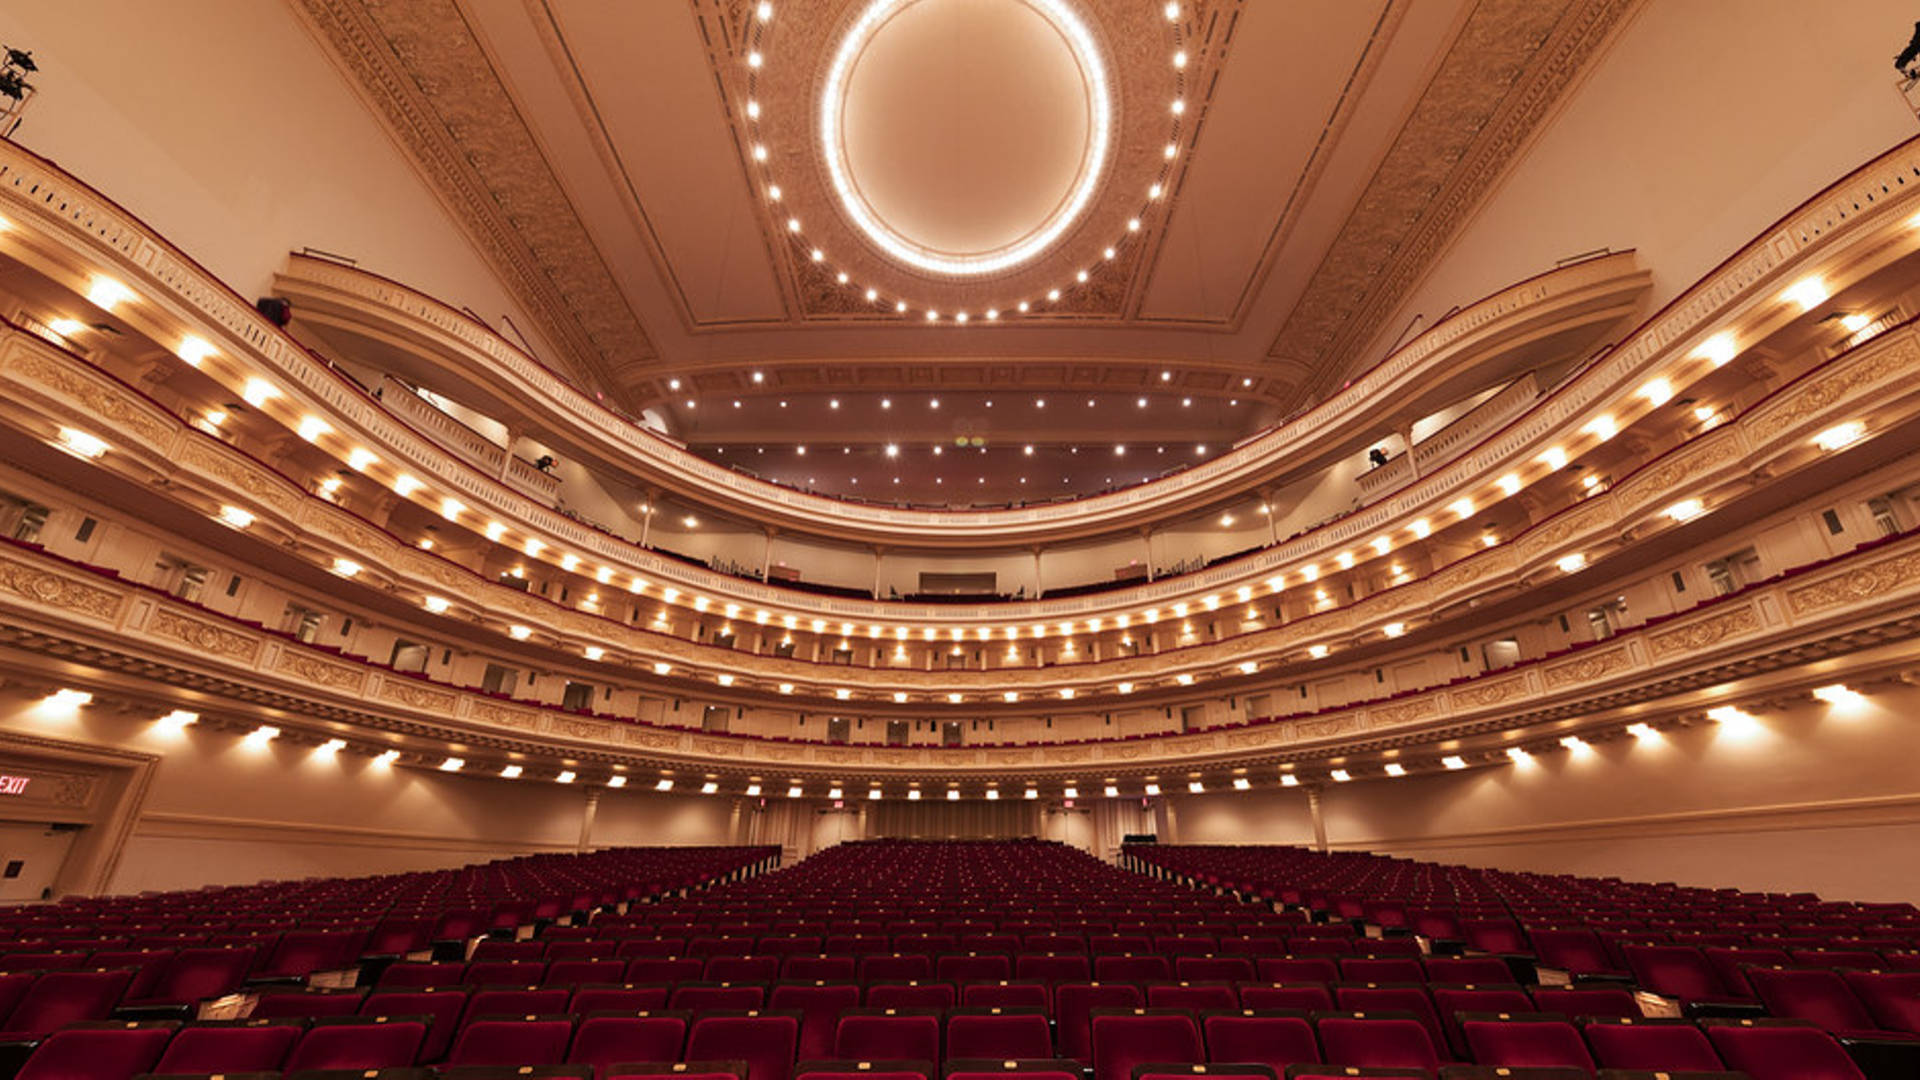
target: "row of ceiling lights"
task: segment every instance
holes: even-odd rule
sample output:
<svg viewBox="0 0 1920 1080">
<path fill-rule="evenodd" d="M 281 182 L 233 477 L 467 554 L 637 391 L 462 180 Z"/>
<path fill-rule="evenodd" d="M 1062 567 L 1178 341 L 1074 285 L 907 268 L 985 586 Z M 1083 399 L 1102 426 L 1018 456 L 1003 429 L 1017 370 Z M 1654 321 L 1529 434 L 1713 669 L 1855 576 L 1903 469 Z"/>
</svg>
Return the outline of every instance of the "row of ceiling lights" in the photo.
<svg viewBox="0 0 1920 1080">
<path fill-rule="evenodd" d="M 1437 761 L 1444 772 L 1506 761 L 1523 768 L 1533 765 L 1537 756 L 1558 747 L 1580 760 L 1595 753 L 1590 742 L 1580 735 L 1565 735 L 1550 743 L 1509 745 L 1504 750 L 1476 754 L 1472 759 L 1462 754 L 1445 755 Z M 1735 739 L 1755 738 L 1764 732 L 1764 722 L 1745 709 L 1729 704 L 1708 708 L 1704 715 Z M 44 698 L 34 710 L 43 719 L 70 717 L 93 700 L 91 692 L 63 687 Z M 1867 703 L 1867 695 L 1844 684 L 1828 684 L 1810 690 L 1811 698 L 1839 709 L 1855 709 Z M 179 736 L 200 720 L 197 712 L 175 709 L 155 719 L 152 730 L 163 736 Z M 1641 746 L 1660 742 L 1664 737 L 1659 728 L 1645 721 L 1628 723 L 1618 730 Z M 249 748 L 262 749 L 282 735 L 280 727 L 263 725 L 253 729 L 240 740 Z M 1338 784 L 1371 777 L 1359 769 L 1327 766 L 1324 779 Z M 376 750 L 352 749 L 372 754 L 375 764 L 388 767 L 402 760 L 402 751 L 389 747 Z M 1298 787 L 1304 779 L 1291 763 L 1280 766 L 1277 777 L 1279 787 Z M 317 744 L 314 753 L 329 756 L 350 748 L 349 741 L 335 736 Z M 1413 773 L 1404 763 L 1389 760 L 1380 767 L 1378 778 L 1400 778 Z M 468 771 L 466 759 L 448 755 L 433 768 L 451 773 Z M 1256 787 L 1246 770 L 1236 770 L 1226 785 L 1239 792 Z M 525 766 L 508 762 L 493 774 L 506 779 L 526 779 Z M 754 778 L 741 789 L 740 795 L 757 798 L 769 792 L 768 785 Z M 1100 787 L 1105 797 L 1136 797 L 1111 778 Z M 1191 773 L 1184 786 L 1190 794 L 1203 794 L 1210 789 L 1199 773 Z M 571 784 L 580 778 L 575 768 L 562 768 L 549 778 L 557 784 Z M 1156 779 L 1144 780 L 1138 794 L 1147 797 L 1161 796 L 1164 788 Z M 1008 785 L 1025 799 L 1038 799 L 1042 792 L 1036 784 Z M 656 792 L 676 790 L 676 777 L 662 774 L 651 785 Z M 614 772 L 602 781 L 607 788 L 625 788 L 630 780 L 623 772 Z M 790 799 L 808 795 L 805 781 L 793 779 L 785 791 Z M 876 801 L 887 797 L 883 784 L 872 781 L 862 797 Z M 708 776 L 699 784 L 699 794 L 720 794 L 721 782 Z M 838 801 L 846 797 L 846 786 L 836 782 L 825 789 L 825 798 Z M 987 782 L 980 795 L 990 801 L 1003 797 L 998 782 Z M 1069 800 L 1081 797 L 1077 781 L 1066 781 L 1059 796 Z M 957 801 L 963 797 L 958 781 L 945 784 L 945 799 Z M 908 802 L 922 799 L 922 787 L 914 782 L 903 791 Z"/>
<path fill-rule="evenodd" d="M 891 397 L 882 397 L 877 406 L 884 411 L 891 411 L 894 402 Z M 827 402 L 827 409 L 837 411 L 843 406 L 839 397 L 830 397 Z M 1147 409 L 1150 404 L 1150 398 L 1142 396 L 1135 399 L 1135 409 Z M 682 386 L 682 381 L 675 377 L 668 380 L 668 391 L 678 392 Z M 941 410 L 941 400 L 937 397 L 930 397 L 927 403 L 929 410 L 936 411 Z M 1033 408 L 1040 410 L 1047 409 L 1047 399 L 1042 396 L 1033 399 Z M 750 376 L 755 385 L 764 381 L 764 372 L 754 371 Z M 1180 401 L 1181 407 L 1186 408 L 1192 407 L 1194 400 L 1191 396 L 1183 396 Z M 744 400 L 736 398 L 731 401 L 732 408 L 741 409 L 745 407 Z M 1084 401 L 1087 408 L 1098 408 L 1097 399 L 1089 398 Z M 1241 384 L 1243 388 L 1251 387 L 1254 381 L 1252 377 L 1243 377 Z M 1239 407 L 1240 399 L 1231 397 L 1227 403 L 1229 407 Z M 789 407 L 789 400 L 779 399 L 776 407 L 784 409 Z M 697 399 L 686 399 L 686 408 L 697 408 Z M 994 399 L 986 399 L 983 403 L 984 408 L 994 409 Z M 1163 371 L 1161 377 L 1164 382 L 1172 378 L 1171 371 Z"/>
<path fill-rule="evenodd" d="M 1722 330 L 1708 337 L 1688 355 L 1718 369 L 1739 354 L 1734 331 Z M 1780 298 L 1809 312 L 1829 299 L 1829 290 L 1818 275 L 1797 280 Z M 57 445 L 81 457 L 98 458 L 111 448 L 98 436 L 68 426 L 58 430 Z M 89 287 L 88 300 L 107 311 L 136 297 L 132 290 L 111 278 L 96 275 Z M 1864 423 L 1853 420 L 1822 431 L 1812 440 L 1821 450 L 1839 450 L 1865 435 Z M 1664 405 L 1675 393 L 1668 377 L 1653 377 L 1632 396 L 1650 409 Z M 213 346 L 198 336 L 185 335 L 175 350 L 183 361 L 197 368 L 217 353 Z M 282 395 L 264 376 L 246 377 L 241 397 L 258 409 Z M 1567 448 L 1556 444 L 1535 457 L 1545 469 L 1531 479 L 1549 478 L 1570 463 Z M 317 444 L 333 432 L 332 426 L 317 416 L 303 416 L 294 428 L 303 439 Z M 1620 430 L 1612 414 L 1602 414 L 1580 429 L 1602 444 Z M 1676 522 L 1690 520 L 1708 509 L 1699 498 L 1683 498 L 1664 512 Z M 1525 482 L 1517 469 L 1495 480 L 1492 501 L 1518 494 Z M 1358 558 L 1365 559 L 1388 555 L 1396 545 L 1392 529 L 1371 539 Z M 389 484 L 402 497 L 421 495 L 428 485 L 410 474 L 400 471 Z M 352 446 L 345 455 L 348 466 L 363 473 L 381 461 L 365 447 Z M 255 518 L 250 510 L 228 505 L 219 511 L 219 520 L 234 528 L 247 528 Z M 462 522 L 471 512 L 458 498 L 441 497 L 438 512 L 449 521 Z M 1472 496 L 1461 496 L 1445 509 L 1456 521 L 1470 517 L 1482 504 Z M 1413 540 L 1424 540 L 1436 527 L 1430 518 L 1420 517 L 1403 527 Z M 1857 343 L 1872 331 L 1873 323 L 1849 316 L 1841 322 Z M 1574 552 L 1557 560 L 1558 569 L 1572 574 L 1586 567 L 1586 555 Z M 342 577 L 353 577 L 364 569 L 356 560 L 333 558 L 331 570 Z M 1318 563 L 1308 563 L 1291 572 L 1302 585 L 1312 585 L 1322 573 Z M 569 553 L 558 556 L 560 570 L 584 573 L 579 556 Z M 487 539 L 504 543 L 508 527 L 496 521 L 483 526 Z M 549 545 L 535 536 L 521 543 L 526 555 L 539 557 Z M 1279 593 L 1290 584 L 1288 572 L 1266 579 L 1268 593 Z M 1358 561 L 1352 550 L 1339 553 L 1333 559 L 1340 570 L 1351 569 Z M 532 628 L 514 623 L 506 630 L 516 641 L 531 638 Z M 444 598 L 427 596 L 422 605 L 438 614 L 450 606 Z M 603 566 L 593 575 L 598 584 L 612 584 L 615 571 Z M 702 615 L 713 605 L 707 598 L 694 596 L 689 606 Z M 336 475 L 320 484 L 322 496 L 331 496 L 341 481 Z M 644 592 L 648 584 L 638 576 L 630 578 L 627 589 L 636 595 Z M 680 600 L 681 590 L 664 586 L 661 599 L 670 604 Z M 1143 624 L 1156 623 L 1161 612 L 1151 607 L 1138 616 Z M 1395 622 L 1381 628 L 1386 637 L 1399 636 L 1406 624 Z M 1325 645 L 1310 646 L 1309 656 L 1318 660 L 1329 653 Z M 1222 600 L 1213 595 L 1200 602 L 1207 611 L 1216 610 Z M 975 635 L 983 642 L 995 634 L 994 628 L 975 627 Z M 1318 610 L 1334 603 L 1324 590 L 1317 590 Z M 1125 614 L 1112 617 L 1113 627 L 1125 629 L 1132 620 Z M 800 627 L 798 615 L 781 617 L 788 631 Z M 999 627 L 1009 641 L 1019 638 L 1020 627 Z M 1251 601 L 1255 590 L 1249 585 L 1237 590 L 1241 601 Z M 773 616 L 763 609 L 754 614 L 755 622 L 765 625 Z M 1189 606 L 1183 602 L 1172 605 L 1174 616 L 1185 617 Z M 1048 630 L 1044 624 L 1033 624 L 1032 637 L 1043 638 Z M 726 604 L 727 618 L 740 617 L 740 605 Z M 815 618 L 810 622 L 815 633 L 824 632 L 826 621 Z M 1086 624 L 1090 633 L 1099 631 L 1101 619 L 1090 619 Z M 953 641 L 963 640 L 962 628 L 949 628 Z M 605 654 L 599 646 L 588 646 L 589 658 Z M 1490 547 L 1499 540 L 1489 533 L 1481 541 Z M 935 629 L 922 628 L 926 640 L 935 640 Z M 868 636 L 879 638 L 882 628 L 871 625 Z M 1180 685 L 1190 685 L 1194 676 L 1177 676 Z M 1121 694 L 1133 691 L 1131 683 L 1115 687 Z M 895 636 L 904 640 L 908 628 L 897 627 Z M 670 666 L 656 663 L 656 673 L 666 674 Z M 962 695 L 948 694 L 949 703 L 961 703 Z M 834 696 L 846 700 L 851 692 L 842 688 Z M 852 634 L 851 624 L 842 623 L 842 636 Z M 1061 634 L 1072 633 L 1072 624 L 1060 624 Z M 724 674 L 722 685 L 730 685 L 733 677 Z M 782 692 L 791 692 L 791 684 L 781 684 Z M 665 609 L 655 623 L 664 623 Z M 597 592 L 588 601 L 598 604 Z"/>
</svg>

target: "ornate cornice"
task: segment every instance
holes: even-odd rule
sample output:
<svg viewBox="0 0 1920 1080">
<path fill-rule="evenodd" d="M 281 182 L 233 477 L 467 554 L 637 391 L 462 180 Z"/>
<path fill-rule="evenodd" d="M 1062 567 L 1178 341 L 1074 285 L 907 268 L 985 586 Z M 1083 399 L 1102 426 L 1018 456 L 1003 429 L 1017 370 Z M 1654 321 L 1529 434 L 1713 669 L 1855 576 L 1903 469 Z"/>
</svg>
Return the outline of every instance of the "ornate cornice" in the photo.
<svg viewBox="0 0 1920 1080">
<path fill-rule="evenodd" d="M 1358 354 L 1447 245 L 1611 31 L 1630 13 L 1639 0 L 1479 0 L 1269 349 L 1272 381 L 1293 386 L 1282 403 L 1294 407 L 1321 398 L 1352 370 Z"/>
<path fill-rule="evenodd" d="M 638 411 L 634 388 L 656 355 L 648 336 L 455 0 L 288 0 L 383 121 L 397 143 L 516 298 L 588 390 L 602 390 L 621 406 Z"/>
</svg>

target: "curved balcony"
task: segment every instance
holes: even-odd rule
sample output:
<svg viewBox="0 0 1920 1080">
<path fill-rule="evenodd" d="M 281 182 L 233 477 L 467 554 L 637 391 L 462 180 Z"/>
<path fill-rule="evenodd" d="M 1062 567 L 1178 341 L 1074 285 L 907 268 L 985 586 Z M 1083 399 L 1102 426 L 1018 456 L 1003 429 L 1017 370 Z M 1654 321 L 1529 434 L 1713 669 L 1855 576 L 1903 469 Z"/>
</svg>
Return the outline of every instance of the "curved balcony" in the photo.
<svg viewBox="0 0 1920 1080">
<path fill-rule="evenodd" d="M 1914 241 L 1904 219 L 1910 197 L 1897 182 L 1899 170 L 1916 168 L 1911 143 L 1893 151 L 1819 197 L 1716 271 L 1611 353 L 1570 380 L 1522 416 L 1439 470 L 1407 484 L 1378 503 L 1300 537 L 1195 575 L 1111 593 L 1018 605 L 922 606 L 820 598 L 713 574 L 666 560 L 523 499 L 516 503 L 498 482 L 473 470 L 263 324 L 247 308 L 149 235 L 103 211 L 101 203 L 75 203 L 60 196 L 73 182 L 0 169 L 5 191 L 19 202 L 20 221 L 47 220 L 51 227 L 31 238 L 32 253 L 67 280 L 82 279 L 98 262 L 156 288 L 158 313 L 136 312 L 163 326 L 168 315 L 191 327 L 210 319 L 248 334 L 244 357 L 263 357 L 297 374 L 327 415 L 381 437 L 370 440 L 419 473 L 452 485 L 479 506 L 517 511 L 538 530 L 624 574 L 678 582 L 746 607 L 766 606 L 773 618 L 791 614 L 906 626 L 915 632 L 975 620 L 1000 626 L 1137 611 L 1139 605 L 1197 600 L 1206 590 L 1259 587 L 1372 536 L 1403 533 L 1408 523 L 1441 513 L 1467 489 L 1486 490 L 1503 471 L 1529 465 L 1541 445 L 1578 437 L 1601 409 L 1633 397 L 1630 387 L 1651 372 L 1676 362 L 1720 326 L 1737 324 L 1743 338 L 1757 339 L 1790 318 L 1774 290 L 1779 280 L 1820 260 L 1836 287 L 1911 251 Z M 67 221 L 86 222 L 84 233 L 69 229 Z M 27 244 L 24 228 L 12 235 Z M 721 663 L 738 663 L 730 652 Z"/>
<path fill-rule="evenodd" d="M 1225 454 L 1153 481 L 1101 495 L 1015 507 L 935 510 L 863 502 L 789 489 L 713 463 L 608 409 L 466 314 L 392 280 L 329 260 L 295 255 L 275 282 L 276 291 L 294 301 L 303 318 L 382 343 L 385 356 L 397 341 L 432 361 L 409 376 L 456 380 L 480 411 L 515 418 L 573 457 L 738 517 L 789 532 L 905 548 L 1014 547 L 1132 531 L 1318 468 L 1382 435 L 1388 420 L 1435 411 L 1468 392 L 1465 376 L 1499 382 L 1489 370 L 1571 339 L 1585 342 L 1631 313 L 1652 280 L 1628 252 L 1586 260 L 1510 286 L 1459 311 L 1361 375 L 1334 397 L 1275 428 L 1245 439 Z"/>
<path fill-rule="evenodd" d="M 435 765 L 442 755 L 534 755 L 561 764 L 872 782 L 1017 776 L 1068 783 L 1097 776 L 1154 776 L 1158 771 L 1263 766 L 1390 751 L 1407 771 L 1441 768 L 1441 754 L 1496 758 L 1504 748 L 1558 735 L 1570 719 L 1618 726 L 1621 717 L 1699 710 L 1707 703 L 1695 689 L 1737 679 L 1753 693 L 1785 692 L 1810 654 L 1829 658 L 1817 677 L 1883 678 L 1907 669 L 1920 623 L 1920 538 L 1907 534 L 1754 586 L 1697 610 L 1579 649 L 1434 688 L 1301 716 L 1182 735 L 1064 744 L 951 748 L 813 744 L 674 729 L 510 701 L 386 669 L 209 612 L 143 586 L 12 543 L 0 547 L 0 641 L 16 653 L 58 660 L 59 680 L 95 686 L 103 692 L 155 697 L 155 690 L 131 690 L 126 675 L 185 692 L 210 709 L 268 709 L 322 731 L 368 731 L 416 764 Z"/>
<path fill-rule="evenodd" d="M 677 677 L 652 679 L 652 684 L 735 701 L 752 694 L 884 713 L 949 705 L 957 715 L 1012 692 L 1028 703 L 1066 695 L 1082 699 L 1138 692 L 1142 701 L 1201 692 L 1219 693 L 1350 662 L 1349 650 L 1378 653 L 1404 634 L 1410 643 L 1463 617 L 1488 618 L 1482 600 L 1568 588 L 1564 562 L 1574 556 L 1591 573 L 1682 526 L 1670 510 L 1682 493 L 1695 503 L 1691 518 L 1716 511 L 1719 527 L 1738 519 L 1749 476 L 1766 475 L 1782 486 L 1825 459 L 1810 437 L 1845 422 L 1882 453 L 1899 453 L 1893 432 L 1911 431 L 1920 393 L 1910 374 L 1920 350 L 1920 330 L 1912 323 L 1889 328 L 1819 365 L 1730 421 L 1673 448 L 1594 494 L 1501 543 L 1440 567 L 1427 576 L 1279 626 L 1147 656 L 970 671 L 871 669 L 761 656 L 696 643 L 517 591 L 392 536 L 200 430 L 84 361 L 23 330 L 0 332 L 0 379 L 8 389 L 5 420 L 28 433 L 51 441 L 51 426 L 112 421 L 112 451 L 101 466 L 163 493 L 205 520 L 223 505 L 246 506 L 256 516 L 248 532 L 271 551 L 292 551 L 317 570 L 347 559 L 366 566 L 356 582 L 422 607 L 435 597 L 448 623 L 481 634 L 480 643 L 565 663 L 598 649 L 599 670 L 635 672 L 665 662 Z M 525 641 L 505 644 L 512 625 L 529 626 Z"/>
</svg>

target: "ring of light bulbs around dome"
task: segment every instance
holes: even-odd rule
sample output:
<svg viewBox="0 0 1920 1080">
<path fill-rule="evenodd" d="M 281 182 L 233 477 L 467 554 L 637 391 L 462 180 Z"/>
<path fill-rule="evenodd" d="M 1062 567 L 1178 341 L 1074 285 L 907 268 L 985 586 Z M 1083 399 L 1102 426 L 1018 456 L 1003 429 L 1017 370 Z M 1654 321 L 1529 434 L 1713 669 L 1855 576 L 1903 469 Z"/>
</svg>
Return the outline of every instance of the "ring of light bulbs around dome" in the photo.
<svg viewBox="0 0 1920 1080">
<path fill-rule="evenodd" d="M 935 251 L 901 236 L 877 217 L 855 190 L 847 170 L 839 121 L 851 69 L 861 50 L 886 19 L 916 0 L 867 0 L 836 46 L 818 106 L 820 148 L 837 201 L 865 238 L 889 258 L 916 271 L 957 280 L 979 279 L 1023 267 L 1044 255 L 1082 218 L 1097 192 L 1112 146 L 1115 109 L 1103 51 L 1071 0 L 1024 0 L 1062 35 L 1081 70 L 1091 112 L 1087 157 L 1069 196 L 1035 232 L 1000 250 L 963 256 Z M 1142 215 L 1130 216 L 1123 232 L 1101 249 L 1099 262 L 1076 268 L 1052 286 L 1026 297 L 1011 297 L 977 312 L 953 311 L 944 315 L 938 307 L 856 279 L 848 270 L 837 268 L 830 253 L 809 240 L 804 221 L 780 211 L 784 194 L 761 123 L 767 107 L 758 97 L 759 72 L 767 62 L 779 11 L 772 0 L 762 0 L 754 7 L 745 54 L 747 97 L 743 107 L 752 140 L 749 151 L 759 187 L 776 221 L 781 221 L 797 260 L 810 262 L 833 274 L 836 284 L 863 296 L 872 309 L 912 319 L 914 311 L 928 323 L 994 322 L 1040 311 L 1090 282 L 1143 228 Z M 1145 208 L 1162 203 L 1182 147 L 1188 56 L 1183 44 L 1180 0 L 1166 0 L 1160 7 L 1168 28 L 1173 93 L 1168 102 L 1169 130 L 1160 169 L 1144 195 Z"/>
</svg>

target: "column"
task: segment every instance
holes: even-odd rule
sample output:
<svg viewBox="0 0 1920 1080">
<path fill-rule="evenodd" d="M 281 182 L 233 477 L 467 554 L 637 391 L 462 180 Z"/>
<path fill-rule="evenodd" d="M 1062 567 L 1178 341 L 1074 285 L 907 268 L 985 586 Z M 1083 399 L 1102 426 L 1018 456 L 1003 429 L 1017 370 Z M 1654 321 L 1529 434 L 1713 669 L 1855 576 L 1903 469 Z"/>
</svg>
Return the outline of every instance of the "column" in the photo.
<svg viewBox="0 0 1920 1080">
<path fill-rule="evenodd" d="M 763 557 L 760 578 L 763 583 L 770 582 L 771 549 L 776 529 L 770 527 L 765 530 L 765 541 L 763 549 Z"/>
<path fill-rule="evenodd" d="M 885 548 L 877 546 L 873 549 L 875 556 L 872 589 L 873 598 L 877 600 L 881 599 L 881 580 L 884 552 Z"/>
<path fill-rule="evenodd" d="M 1139 532 L 1143 541 L 1144 557 L 1144 563 L 1147 573 L 1146 579 L 1150 584 L 1155 578 L 1151 541 L 1151 527 L 1142 527 Z"/>
<path fill-rule="evenodd" d="M 1042 559 L 1042 547 L 1035 546 L 1030 549 L 1033 556 L 1033 586 L 1031 598 L 1038 599 L 1043 593 L 1042 573 L 1041 569 Z"/>
<path fill-rule="evenodd" d="M 1410 473 L 1410 478 L 1415 480 L 1419 479 L 1420 473 L 1419 468 L 1414 456 L 1414 443 L 1411 425 L 1401 428 L 1400 434 L 1405 445 L 1405 451 Z"/>
<path fill-rule="evenodd" d="M 645 512 L 643 516 L 643 524 L 641 537 L 639 542 L 641 547 L 646 548 L 649 542 L 651 522 L 658 511 L 658 492 L 650 489 L 646 494 Z"/>
<path fill-rule="evenodd" d="M 520 432 L 512 426 L 508 426 L 506 434 L 501 467 L 498 479 L 505 480 L 510 470 L 511 463 L 514 457 L 514 447 L 520 437 Z"/>
<path fill-rule="evenodd" d="M 582 815 L 581 826 L 576 851 L 582 853 L 591 849 L 591 834 L 602 792 L 600 788 L 589 788 L 586 792 Z"/>
<path fill-rule="evenodd" d="M 1317 784 L 1306 786 L 1310 817 L 1314 834 L 1315 850 L 1324 853 L 1328 851 L 1328 845 L 1322 803 L 1322 788 Z"/>
</svg>

